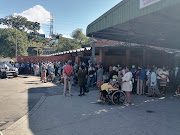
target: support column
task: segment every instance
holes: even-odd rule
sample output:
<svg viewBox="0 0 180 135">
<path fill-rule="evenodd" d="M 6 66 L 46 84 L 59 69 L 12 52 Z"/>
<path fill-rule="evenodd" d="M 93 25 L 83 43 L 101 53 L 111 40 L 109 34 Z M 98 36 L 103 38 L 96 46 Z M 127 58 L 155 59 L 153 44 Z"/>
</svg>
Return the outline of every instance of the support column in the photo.
<svg viewBox="0 0 180 135">
<path fill-rule="evenodd" d="M 143 66 L 146 65 L 146 49 L 144 47 L 143 52 L 143 64 L 142 62 Z"/>
<path fill-rule="evenodd" d="M 95 42 L 92 42 L 92 62 L 94 65 L 95 61 Z"/>
<path fill-rule="evenodd" d="M 126 50 L 126 65 L 124 66 L 129 66 L 130 62 L 130 55 L 131 57 L 130 53 L 130 49 L 128 47 Z"/>
<path fill-rule="evenodd" d="M 99 51 L 99 57 L 101 62 L 103 63 L 104 62 L 103 58 L 104 60 L 104 51 L 105 50 L 101 49 Z"/>
<path fill-rule="evenodd" d="M 150 50 L 147 50 L 146 53 L 147 53 L 146 58 L 146 64 L 149 65 L 150 65 Z"/>
</svg>

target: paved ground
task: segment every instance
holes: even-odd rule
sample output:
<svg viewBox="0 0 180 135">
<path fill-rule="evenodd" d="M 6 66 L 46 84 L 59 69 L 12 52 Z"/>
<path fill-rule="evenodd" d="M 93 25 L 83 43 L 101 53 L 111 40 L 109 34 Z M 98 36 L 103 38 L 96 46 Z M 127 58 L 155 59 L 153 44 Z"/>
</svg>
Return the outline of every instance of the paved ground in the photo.
<svg viewBox="0 0 180 135">
<path fill-rule="evenodd" d="M 135 135 L 133 134 L 142 135 L 179 135 L 180 129 L 180 116 L 179 118 L 180 110 L 180 98 L 173 97 L 173 94 L 169 94 L 164 97 L 159 99 L 155 99 L 144 96 L 131 95 L 131 100 L 133 104 L 130 106 L 117 106 L 105 104 L 90 104 L 97 99 L 98 95 L 98 91 L 96 90 L 90 91 L 86 96 L 80 97 L 76 96 L 79 94 L 76 86 L 74 89 L 74 96 L 70 98 L 71 97 L 64 97 L 61 95 L 62 91 L 62 87 L 60 85 L 50 84 L 52 83 L 45 84 L 41 84 L 25 84 L 29 86 L 25 93 L 22 89 L 22 93 L 28 94 L 28 98 L 27 103 L 28 110 L 31 110 L 34 104 L 30 101 L 34 99 L 39 101 L 30 113 L 26 115 L 19 120 L 2 131 L 4 135 L 61 135 L 85 135 L 83 134 L 92 135 L 111 135 L 120 135 L 118 134 L 127 135 Z M 17 112 L 21 113 L 24 108 L 20 109 L 20 107 Z M 25 80 L 30 82 L 31 76 L 28 80 L 27 77 Z M 2 80 L 0 80 L 1 85 L 5 83 L 1 83 Z M 5 108 L 0 107 L 1 110 Z M 17 106 L 20 103 L 16 103 Z M 37 81 L 32 83 L 39 82 Z"/>
<path fill-rule="evenodd" d="M 6 128 L 19 119 L 27 113 L 28 111 L 32 109 L 32 108 L 39 100 L 45 93 L 42 89 L 41 87 L 48 87 L 55 86 L 55 85 L 51 83 L 43 84 L 39 81 L 39 77 L 31 76 L 20 76 L 16 78 L 14 78 L 10 77 L 8 80 L 4 79 L 0 79 L 0 124 L 0 130 L 2 130 Z M 30 91 L 34 88 L 40 88 L 37 90 L 42 90 L 39 92 L 36 91 L 36 93 Z"/>
</svg>

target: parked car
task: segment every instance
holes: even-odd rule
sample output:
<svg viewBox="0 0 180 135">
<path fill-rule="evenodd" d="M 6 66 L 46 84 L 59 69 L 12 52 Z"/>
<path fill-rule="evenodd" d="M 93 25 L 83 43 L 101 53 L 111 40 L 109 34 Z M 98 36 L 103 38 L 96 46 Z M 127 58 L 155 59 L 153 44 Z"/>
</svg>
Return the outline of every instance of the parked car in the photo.
<svg viewBox="0 0 180 135">
<path fill-rule="evenodd" d="M 6 71 L 6 76 L 10 75 L 14 75 L 12 76 L 17 77 L 19 73 L 18 72 L 18 68 L 17 68 L 13 66 L 9 63 L 7 63 L 5 64 L 9 67 L 8 68 Z M 3 62 L 0 62 L 0 69 L 2 68 L 3 64 Z M 0 77 L 2 77 L 2 71 L 0 70 L 1 74 L 0 72 Z"/>
</svg>

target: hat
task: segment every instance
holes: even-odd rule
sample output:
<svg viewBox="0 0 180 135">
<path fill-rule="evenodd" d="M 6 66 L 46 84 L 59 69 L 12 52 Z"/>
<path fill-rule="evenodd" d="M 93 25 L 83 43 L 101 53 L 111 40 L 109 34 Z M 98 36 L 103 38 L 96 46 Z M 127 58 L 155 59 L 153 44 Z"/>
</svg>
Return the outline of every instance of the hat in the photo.
<svg viewBox="0 0 180 135">
<path fill-rule="evenodd" d="M 118 79 L 118 76 L 117 75 L 113 75 L 112 78 L 114 79 Z"/>
</svg>

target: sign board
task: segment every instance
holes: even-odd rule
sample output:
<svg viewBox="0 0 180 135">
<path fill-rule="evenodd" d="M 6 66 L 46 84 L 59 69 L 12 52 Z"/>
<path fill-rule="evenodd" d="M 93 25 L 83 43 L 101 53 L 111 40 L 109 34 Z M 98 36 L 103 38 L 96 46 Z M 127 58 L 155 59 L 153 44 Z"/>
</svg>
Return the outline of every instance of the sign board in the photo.
<svg viewBox="0 0 180 135">
<path fill-rule="evenodd" d="M 140 0 L 140 9 L 147 7 L 155 3 L 161 1 L 159 0 Z"/>
</svg>

